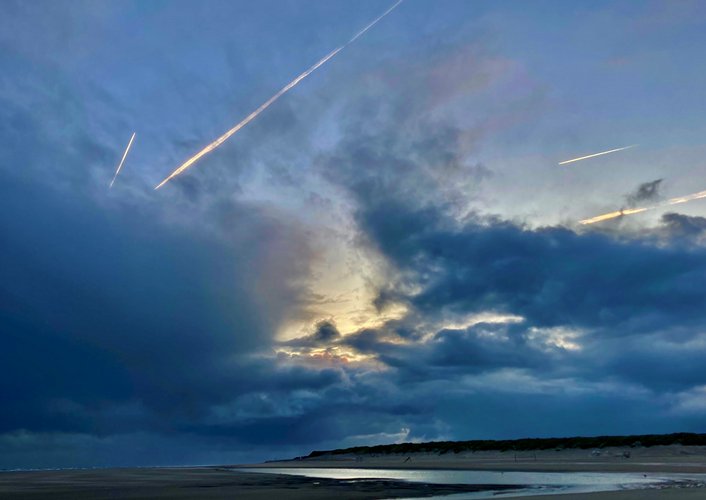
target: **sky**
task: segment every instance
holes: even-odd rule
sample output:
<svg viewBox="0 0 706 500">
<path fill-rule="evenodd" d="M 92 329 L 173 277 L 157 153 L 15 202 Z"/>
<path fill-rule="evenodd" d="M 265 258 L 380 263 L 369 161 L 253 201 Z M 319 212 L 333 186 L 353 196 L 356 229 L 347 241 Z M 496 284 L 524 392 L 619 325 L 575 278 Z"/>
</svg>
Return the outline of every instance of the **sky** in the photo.
<svg viewBox="0 0 706 500">
<path fill-rule="evenodd" d="M 706 190 L 706 57 L 706 4 L 699 1 L 407 0 L 216 149 L 157 191 L 153 188 L 181 164 L 394 4 L 383 0 L 0 1 L 0 469 L 239 463 L 307 454 L 312 450 L 392 442 L 705 431 L 706 407 L 706 199 L 664 206 L 671 199 Z M 647 207 L 657 208 L 588 225 L 578 222 L 604 213 Z M 132 134 L 136 137 L 112 188 L 108 187 Z M 562 161 L 633 145 L 628 149 L 562 165 Z"/>
</svg>

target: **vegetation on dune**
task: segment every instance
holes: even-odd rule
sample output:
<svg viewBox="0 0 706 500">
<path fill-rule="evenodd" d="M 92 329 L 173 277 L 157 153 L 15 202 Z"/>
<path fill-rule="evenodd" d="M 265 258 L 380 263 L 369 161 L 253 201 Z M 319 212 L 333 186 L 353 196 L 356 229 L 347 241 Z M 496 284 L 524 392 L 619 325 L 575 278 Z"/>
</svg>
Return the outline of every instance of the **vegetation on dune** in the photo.
<svg viewBox="0 0 706 500">
<path fill-rule="evenodd" d="M 673 433 L 675 434 L 653 435 L 610 436 L 553 438 L 529 438 L 510 440 L 480 440 L 458 441 L 443 441 L 419 443 L 404 443 L 370 446 L 362 446 L 326 451 L 312 451 L 306 458 L 312 458 L 328 455 L 355 454 L 359 455 L 374 454 L 449 453 L 457 453 L 469 451 L 526 451 L 554 449 L 587 449 L 613 447 L 645 447 L 665 445 L 706 446 L 706 434 L 686 433 Z"/>
</svg>

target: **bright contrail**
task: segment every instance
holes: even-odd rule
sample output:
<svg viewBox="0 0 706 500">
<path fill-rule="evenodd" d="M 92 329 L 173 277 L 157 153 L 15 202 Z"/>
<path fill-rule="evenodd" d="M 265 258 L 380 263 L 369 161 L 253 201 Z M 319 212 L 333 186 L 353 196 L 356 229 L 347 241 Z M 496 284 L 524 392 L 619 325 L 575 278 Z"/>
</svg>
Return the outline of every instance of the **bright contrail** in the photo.
<svg viewBox="0 0 706 500">
<path fill-rule="evenodd" d="M 580 224 L 585 225 L 592 224 L 612 219 L 626 215 L 630 215 L 668 206 L 684 203 L 695 200 L 706 198 L 706 191 L 702 191 L 694 194 L 673 198 L 661 204 L 647 207 L 622 210 L 608 213 L 591 218 L 579 221 Z"/>
<path fill-rule="evenodd" d="M 624 150 L 632 148 L 638 145 L 631 145 L 629 146 L 623 147 L 606 151 L 593 154 L 564 161 L 557 163 L 560 165 L 562 165 L 587 159 Z"/>
<path fill-rule="evenodd" d="M 597 216 L 592 218 L 579 221 L 580 224 L 585 225 L 592 224 L 608 220 L 626 215 L 630 215 L 646 211 L 657 207 L 646 207 L 648 208 L 626 209 L 620 210 Z"/>
<path fill-rule="evenodd" d="M 156 190 L 160 188 L 169 181 L 182 173 L 204 156 L 217 148 L 233 135 L 249 123 L 272 104 L 291 89 L 346 47 L 352 43 L 386 16 L 400 4 L 404 0 L 399 0 L 383 13 L 351 38 L 349 41 L 335 49 L 297 77 L 266 101 L 236 125 L 221 136 L 209 144 L 200 151 L 185 162 L 154 188 Z"/>
<path fill-rule="evenodd" d="M 119 164 L 112 180 L 110 183 L 109 188 L 113 188 L 112 187 L 122 167 L 125 160 L 130 149 L 136 134 L 137 133 L 133 132 L 125 151 Z"/>
</svg>

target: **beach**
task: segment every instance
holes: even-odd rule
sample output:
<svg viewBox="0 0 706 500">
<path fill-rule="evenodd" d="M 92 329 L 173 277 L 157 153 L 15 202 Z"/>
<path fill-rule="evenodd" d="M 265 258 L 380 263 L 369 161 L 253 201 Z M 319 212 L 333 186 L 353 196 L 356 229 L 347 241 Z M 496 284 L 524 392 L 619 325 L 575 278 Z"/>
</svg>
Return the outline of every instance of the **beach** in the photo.
<svg viewBox="0 0 706 500">
<path fill-rule="evenodd" d="M 569 498 L 573 500 L 677 500 L 694 500 L 706 498 L 706 492 L 702 489 L 687 489 L 671 488 L 660 490 L 644 490 L 603 492 L 563 495 L 546 495 L 527 497 L 533 500 L 556 500 L 564 498 Z"/>
<path fill-rule="evenodd" d="M 546 450 L 534 452 L 487 452 L 438 455 L 431 454 L 364 456 L 323 456 L 312 459 L 285 460 L 263 464 L 173 468 L 139 468 L 39 471 L 8 471 L 0 473 L 0 498 L 27 499 L 51 498 L 80 500 L 116 498 L 139 499 L 153 498 L 164 499 L 199 498 L 212 499 L 233 498 L 258 500 L 267 498 L 320 499 L 328 498 L 351 499 L 411 498 L 477 491 L 479 487 L 466 484 L 436 484 L 377 478 L 354 480 L 310 477 L 248 471 L 248 466 L 262 469 L 295 468 L 314 476 L 317 469 L 341 469 L 428 470 L 468 470 L 548 472 L 604 472 L 641 474 L 647 476 L 679 474 L 683 477 L 706 473 L 706 449 L 699 447 L 666 446 L 648 448 L 589 450 Z M 530 497 L 538 500 L 564 498 L 580 500 L 661 500 L 706 498 L 706 489 L 696 482 L 660 486 L 656 489 L 573 493 L 564 496 L 550 495 Z M 507 490 L 503 496 L 512 497 L 511 492 Z"/>
<path fill-rule="evenodd" d="M 195 467 L 191 468 L 131 468 L 90 470 L 0 472 L 0 499 L 36 500 L 45 498 L 60 499 L 92 500 L 115 499 L 241 499 L 262 500 L 274 498 L 301 499 L 318 499 L 339 498 L 344 499 L 407 498 L 478 491 L 483 488 L 466 485 L 453 485 L 418 483 L 388 480 L 347 481 L 343 480 L 311 478 L 300 476 L 244 472 L 221 467 Z"/>
<path fill-rule="evenodd" d="M 313 458 L 267 462 L 256 467 L 290 467 L 323 468 L 338 467 L 413 469 L 452 469 L 554 472 L 630 472 L 654 474 L 667 473 L 706 474 L 706 446 L 689 446 L 671 445 L 669 446 L 604 448 L 599 450 L 581 449 L 557 449 L 518 452 L 508 451 L 494 451 L 451 453 L 377 454 L 365 455 L 343 454 L 327 454 Z"/>
</svg>

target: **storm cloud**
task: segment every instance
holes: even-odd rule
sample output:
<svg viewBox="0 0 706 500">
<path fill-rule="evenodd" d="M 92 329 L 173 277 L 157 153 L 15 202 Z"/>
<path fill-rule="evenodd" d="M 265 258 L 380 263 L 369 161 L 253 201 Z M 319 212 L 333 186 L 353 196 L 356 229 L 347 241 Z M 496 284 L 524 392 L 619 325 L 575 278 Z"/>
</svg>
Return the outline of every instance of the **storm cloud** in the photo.
<svg viewBox="0 0 706 500">
<path fill-rule="evenodd" d="M 311 61 L 380 9 L 376 2 L 313 4 L 305 19 L 298 4 L 248 4 L 174 2 L 163 6 L 70 2 L 66 5 L 9 3 L 0 28 L 0 298 L 0 468 L 227 463 L 305 454 L 314 449 L 396 441 L 686 431 L 701 431 L 705 414 L 706 299 L 701 288 L 706 278 L 705 220 L 699 213 L 667 213 L 629 228 L 578 230 L 571 214 L 614 203 L 628 192 L 630 203 L 650 203 L 688 177 L 671 176 L 664 187 L 661 158 L 691 158 L 692 151 L 646 152 L 658 158 L 636 176 L 629 168 L 556 170 L 554 144 L 578 151 L 582 135 L 616 135 L 619 121 L 585 91 L 583 66 L 616 79 L 612 89 L 648 134 L 659 120 L 648 115 L 632 77 L 615 76 L 614 48 L 636 45 L 614 40 L 606 46 L 581 45 L 581 33 L 595 30 L 579 30 L 569 57 L 538 59 L 545 51 L 532 30 L 545 33 L 542 19 L 519 15 L 513 6 L 483 6 L 471 19 L 462 1 L 441 12 L 430 4 L 407 2 L 339 59 L 273 106 L 235 140 L 208 156 L 208 168 L 194 169 L 154 195 L 153 183 Z M 664 95 L 663 108 L 684 110 L 684 124 L 704 113 L 682 102 L 690 92 L 665 92 L 663 78 L 642 65 L 652 50 L 665 51 L 661 24 L 655 42 L 628 62 L 650 96 Z M 648 8 L 629 31 L 609 16 L 584 21 L 644 42 Z M 110 192 L 106 187 L 132 129 L 140 136 L 130 152 L 130 163 Z M 691 83 L 700 81 L 693 64 L 679 66 Z M 574 6 L 556 14 L 573 23 Z M 642 179 L 659 179 L 630 190 Z M 553 74 L 560 59 L 562 79 Z"/>
</svg>

